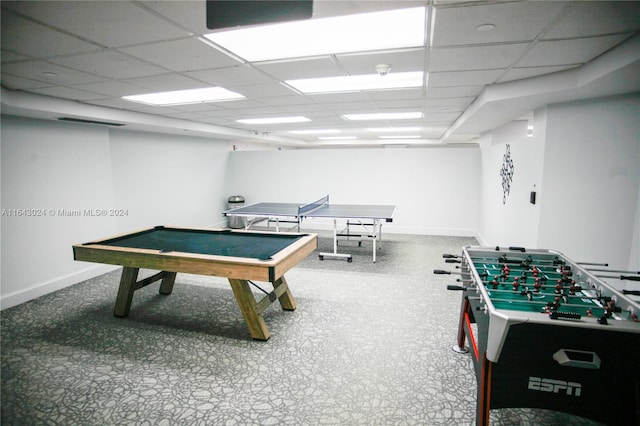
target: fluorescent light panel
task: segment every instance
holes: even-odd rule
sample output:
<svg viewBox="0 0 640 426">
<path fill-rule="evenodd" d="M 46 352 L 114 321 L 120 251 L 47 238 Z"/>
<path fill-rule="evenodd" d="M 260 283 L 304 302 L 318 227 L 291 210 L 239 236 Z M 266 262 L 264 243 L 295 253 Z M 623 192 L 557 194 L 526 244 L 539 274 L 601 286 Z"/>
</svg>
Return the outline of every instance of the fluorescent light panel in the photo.
<svg viewBox="0 0 640 426">
<path fill-rule="evenodd" d="M 310 119 L 302 116 L 292 116 L 290 117 L 273 117 L 263 118 L 241 119 L 237 120 L 238 123 L 249 124 L 273 124 L 292 123 L 307 122 L 311 121 Z"/>
<path fill-rule="evenodd" d="M 380 139 L 417 139 L 421 137 L 418 135 L 400 135 L 392 136 L 388 135 L 386 136 L 379 136 Z"/>
<path fill-rule="evenodd" d="M 250 62 L 358 52 L 424 46 L 425 40 L 426 7 L 420 7 L 307 20 L 270 25 L 243 28 L 217 32 L 205 35 L 207 39 L 232 53 Z"/>
<path fill-rule="evenodd" d="M 415 87 L 421 87 L 423 83 L 423 72 L 420 71 L 416 72 L 407 72 L 390 74 L 383 76 L 376 74 L 361 75 L 334 77 L 301 79 L 293 80 L 285 80 L 286 84 L 305 94 L 314 93 L 324 93 L 387 89 L 395 89 Z"/>
<path fill-rule="evenodd" d="M 407 119 L 417 119 L 422 118 L 422 112 L 404 112 L 402 113 L 380 113 L 358 114 L 345 114 L 341 116 L 346 119 L 351 121 L 364 120 L 384 120 Z"/>
<path fill-rule="evenodd" d="M 220 87 L 208 87 L 210 88 L 193 89 L 172 91 L 144 94 L 138 95 L 124 96 L 123 99 L 135 102 L 158 106 L 175 105 L 200 103 L 215 102 L 233 100 L 244 99 L 243 95 L 236 93 Z"/>
</svg>

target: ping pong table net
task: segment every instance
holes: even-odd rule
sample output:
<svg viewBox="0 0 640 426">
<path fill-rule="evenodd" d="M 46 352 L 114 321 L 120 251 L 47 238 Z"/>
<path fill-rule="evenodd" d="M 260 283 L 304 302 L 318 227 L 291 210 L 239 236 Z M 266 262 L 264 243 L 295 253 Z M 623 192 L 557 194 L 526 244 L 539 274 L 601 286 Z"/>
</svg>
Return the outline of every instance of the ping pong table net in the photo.
<svg viewBox="0 0 640 426">
<path fill-rule="evenodd" d="M 298 207 L 298 216 L 304 216 L 326 205 L 328 205 L 329 201 L 329 194 L 317 200 L 303 205 Z"/>
</svg>

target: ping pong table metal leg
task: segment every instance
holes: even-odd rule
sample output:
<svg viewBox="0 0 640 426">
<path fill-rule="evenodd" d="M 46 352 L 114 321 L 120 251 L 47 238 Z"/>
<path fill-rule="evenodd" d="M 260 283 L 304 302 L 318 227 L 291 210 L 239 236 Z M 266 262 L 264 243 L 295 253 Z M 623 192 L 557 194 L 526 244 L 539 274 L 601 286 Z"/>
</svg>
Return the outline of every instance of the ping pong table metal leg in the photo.
<svg viewBox="0 0 640 426">
<path fill-rule="evenodd" d="M 372 242 L 373 250 L 373 255 L 372 255 L 374 264 L 376 261 L 376 251 L 377 241 L 379 233 L 379 222 L 376 220 L 374 220 L 373 231 L 373 244 Z"/>
<path fill-rule="evenodd" d="M 339 253 L 337 252 L 338 242 L 337 219 L 333 219 L 333 252 L 331 253 L 327 252 L 323 252 L 319 253 L 319 259 L 322 260 L 326 257 L 345 258 L 348 262 L 352 262 L 352 255 L 348 254 Z"/>
</svg>

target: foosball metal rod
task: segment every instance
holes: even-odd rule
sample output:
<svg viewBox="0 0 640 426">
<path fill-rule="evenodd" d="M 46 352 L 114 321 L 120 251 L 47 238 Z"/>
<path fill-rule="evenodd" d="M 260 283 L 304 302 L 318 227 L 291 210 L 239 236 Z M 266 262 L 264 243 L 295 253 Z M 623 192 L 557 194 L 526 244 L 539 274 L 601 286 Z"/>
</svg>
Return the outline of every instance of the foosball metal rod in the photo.
<svg viewBox="0 0 640 426">
<path fill-rule="evenodd" d="M 640 271 L 620 270 L 606 269 L 602 269 L 588 268 L 586 269 L 590 271 L 601 272 L 618 273 L 636 275 L 640 275 Z"/>
<path fill-rule="evenodd" d="M 640 275 L 638 276 L 617 275 L 596 275 L 597 277 L 602 278 L 609 278 L 623 280 L 636 281 L 640 281 Z"/>
</svg>

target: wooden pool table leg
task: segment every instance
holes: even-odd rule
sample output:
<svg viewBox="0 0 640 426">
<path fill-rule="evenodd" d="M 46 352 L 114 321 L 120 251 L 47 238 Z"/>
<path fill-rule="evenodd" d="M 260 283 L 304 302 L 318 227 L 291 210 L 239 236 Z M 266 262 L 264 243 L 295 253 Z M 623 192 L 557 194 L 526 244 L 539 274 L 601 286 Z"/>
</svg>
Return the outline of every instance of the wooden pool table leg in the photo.
<svg viewBox="0 0 640 426">
<path fill-rule="evenodd" d="M 288 287 L 286 280 L 284 276 L 283 276 L 277 280 L 273 283 L 275 293 L 280 295 L 278 297 L 282 309 L 292 311 L 296 309 L 296 304 L 294 299 Z"/>
<path fill-rule="evenodd" d="M 114 311 L 114 315 L 120 317 L 125 317 L 129 314 L 132 302 L 133 295 L 135 291 L 161 279 L 161 284 L 159 290 L 160 294 L 168 295 L 172 292 L 177 273 L 171 272 L 163 271 L 137 282 L 139 268 L 124 267 L 122 274 Z"/>
<path fill-rule="evenodd" d="M 122 273 L 114 310 L 114 315 L 120 317 L 124 317 L 128 315 L 130 310 L 133 294 L 135 290 L 139 268 L 128 267 L 124 267 Z"/>
<path fill-rule="evenodd" d="M 263 317 L 261 313 L 258 313 L 256 307 L 257 303 L 247 280 L 242 280 L 229 278 L 229 281 L 252 338 L 260 340 L 269 340 L 270 334 Z"/>
<path fill-rule="evenodd" d="M 177 273 L 175 272 L 166 272 L 165 270 L 161 283 L 159 290 L 159 293 L 166 295 L 171 294 L 173 289 Z"/>
</svg>

